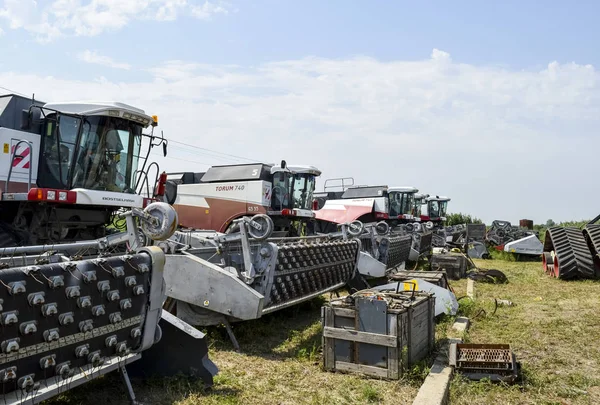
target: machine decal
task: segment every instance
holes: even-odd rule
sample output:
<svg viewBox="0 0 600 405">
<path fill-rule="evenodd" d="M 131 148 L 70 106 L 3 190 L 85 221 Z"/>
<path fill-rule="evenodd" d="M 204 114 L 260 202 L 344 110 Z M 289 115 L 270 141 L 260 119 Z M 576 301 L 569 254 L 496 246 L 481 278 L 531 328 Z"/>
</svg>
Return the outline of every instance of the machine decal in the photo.
<svg viewBox="0 0 600 405">
<path fill-rule="evenodd" d="M 264 183 L 263 186 L 263 196 L 262 205 L 266 206 L 270 206 L 271 204 L 272 190 L 272 185 L 269 183 Z"/>
<path fill-rule="evenodd" d="M 374 204 L 374 199 L 359 199 L 355 200 L 343 200 L 342 204 L 337 203 L 339 200 L 335 203 L 327 201 L 321 210 L 315 211 L 315 218 L 321 220 L 337 223 L 342 223 L 351 222 L 366 214 L 372 213 Z"/>
<path fill-rule="evenodd" d="M 187 227 L 196 229 L 213 230 L 220 232 L 224 232 L 232 219 L 245 215 L 262 213 L 266 213 L 266 208 L 258 205 L 250 206 L 245 202 L 213 198 L 207 198 L 203 200 L 210 206 L 217 206 L 219 210 L 214 210 L 208 215 L 201 215 L 202 211 L 206 214 L 206 207 L 196 205 L 180 204 L 176 203 L 172 206 L 177 210 L 180 224 L 186 224 Z"/>
<path fill-rule="evenodd" d="M 14 159 L 12 161 L 12 167 L 20 169 L 29 169 L 30 165 L 30 149 L 29 145 L 21 144 L 15 154 L 15 145 L 12 146 L 11 151 L 11 156 L 14 156 Z"/>
</svg>

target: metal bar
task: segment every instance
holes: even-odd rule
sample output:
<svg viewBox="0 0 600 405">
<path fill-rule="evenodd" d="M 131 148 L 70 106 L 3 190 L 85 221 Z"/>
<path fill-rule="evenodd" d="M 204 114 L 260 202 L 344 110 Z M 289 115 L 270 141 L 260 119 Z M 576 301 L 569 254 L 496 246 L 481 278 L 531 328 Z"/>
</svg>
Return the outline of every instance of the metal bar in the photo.
<svg viewBox="0 0 600 405">
<path fill-rule="evenodd" d="M 122 379 L 127 389 L 131 404 L 133 405 L 137 404 L 135 394 L 128 375 L 125 366 L 120 366 L 119 369 Z"/>
<path fill-rule="evenodd" d="M 317 297 L 327 292 L 335 290 L 343 287 L 347 284 L 344 282 L 333 285 L 326 289 L 320 290 L 308 295 L 292 300 L 276 305 L 263 309 L 262 313 L 263 315 L 269 313 L 276 311 L 280 309 L 294 305 L 300 302 L 304 302 Z"/>
<path fill-rule="evenodd" d="M 128 233 L 119 233 L 102 238 L 90 241 L 79 242 L 60 244 L 24 246 L 16 247 L 0 248 L 0 255 L 32 254 L 45 252 L 55 250 L 77 250 L 112 246 L 123 243 L 129 240 L 129 236 Z"/>
<path fill-rule="evenodd" d="M 240 346 L 234 334 L 230 324 L 226 317 L 223 317 L 223 323 L 226 328 L 226 330 L 234 348 L 236 352 L 240 352 L 241 351 Z"/>
<path fill-rule="evenodd" d="M 91 365 L 87 365 L 80 368 L 81 372 L 65 380 L 58 376 L 51 377 L 47 380 L 48 384 L 44 384 L 37 390 L 35 395 L 28 398 L 24 398 L 21 392 L 14 391 L 4 395 L 2 404 L 6 405 L 37 404 L 69 389 L 72 389 L 82 384 L 89 382 L 90 374 L 99 375 L 103 375 L 109 372 L 116 370 L 124 364 L 128 364 L 141 358 L 141 354 L 131 354 L 125 357 L 116 357 L 108 360 L 99 368 L 95 368 Z"/>
<path fill-rule="evenodd" d="M 246 227 L 246 223 L 242 222 L 238 225 L 240 225 L 240 230 L 242 249 L 244 265 L 244 270 L 243 275 L 248 279 L 253 280 L 255 274 L 251 256 L 250 257 L 250 252 L 251 254 Z"/>
<path fill-rule="evenodd" d="M 33 143 L 26 140 L 19 140 L 15 146 L 11 158 L 11 162 L 7 178 L 5 185 L 4 193 L 8 193 L 8 189 L 12 172 L 14 161 L 16 157 L 22 157 L 16 154 L 18 147 L 23 143 L 28 144 L 30 149 L 30 157 L 33 156 Z M 32 180 L 32 176 L 33 158 L 30 158 L 30 163 L 28 171 L 28 192 L 31 188 Z"/>
</svg>

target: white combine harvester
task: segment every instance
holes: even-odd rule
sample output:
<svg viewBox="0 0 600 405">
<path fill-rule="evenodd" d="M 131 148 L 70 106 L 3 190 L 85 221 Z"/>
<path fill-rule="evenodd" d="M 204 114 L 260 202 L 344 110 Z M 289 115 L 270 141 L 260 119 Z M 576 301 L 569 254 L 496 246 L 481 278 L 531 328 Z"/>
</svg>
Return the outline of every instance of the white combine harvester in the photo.
<svg viewBox="0 0 600 405">
<path fill-rule="evenodd" d="M 200 229 L 210 229 L 219 232 L 228 233 L 232 231 L 236 219 L 257 214 L 266 214 L 274 221 L 274 234 L 294 236 L 302 236 L 302 225 L 314 218 L 312 209 L 315 180 L 321 173 L 318 169 L 312 166 L 289 166 L 283 160 L 280 165 L 259 163 L 213 166 L 204 173 L 171 173 L 167 175 L 165 201 L 173 205 L 178 212 L 181 224 L 186 227 Z"/>
<path fill-rule="evenodd" d="M 157 145 L 152 134 L 143 134 L 143 129 L 156 124 L 157 119 L 136 108 L 117 102 L 40 103 L 15 95 L 0 96 L 0 188 L 0 283 L 5 289 L 0 298 L 0 322 L 2 326 L 0 373 L 4 404 L 36 403 L 114 370 L 120 370 L 134 399 L 124 366 L 145 363 L 141 371 L 161 374 L 188 373 L 192 367 L 209 386 L 216 369 L 207 358 L 208 348 L 202 334 L 161 310 L 165 296 L 163 273 L 166 254 L 156 247 L 145 247 L 147 240 L 162 240 L 172 236 L 177 226 L 177 214 L 168 204 L 156 203 L 135 193 L 137 180 L 146 178 L 146 160 L 138 171 L 141 142 L 145 138 L 149 148 Z M 147 359 L 164 357 L 165 346 L 169 347 L 169 367 L 153 368 L 159 363 Z M 107 232 L 107 225 L 124 223 L 127 227 L 121 231 Z M 174 342 L 187 343 L 184 356 Z"/>
</svg>

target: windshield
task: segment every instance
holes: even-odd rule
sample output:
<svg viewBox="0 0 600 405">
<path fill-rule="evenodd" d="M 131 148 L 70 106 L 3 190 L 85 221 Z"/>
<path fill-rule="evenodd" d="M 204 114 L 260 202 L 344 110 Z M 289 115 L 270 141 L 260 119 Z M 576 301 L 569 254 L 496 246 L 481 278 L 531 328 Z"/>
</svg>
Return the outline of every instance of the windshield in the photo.
<svg viewBox="0 0 600 405">
<path fill-rule="evenodd" d="M 313 195 L 315 188 L 315 176 L 310 174 L 296 174 L 294 177 L 293 191 L 294 203 L 294 208 L 307 210 L 312 208 Z"/>
<path fill-rule="evenodd" d="M 414 214 L 415 216 L 420 217 L 422 212 L 422 206 L 423 200 L 421 199 L 415 199 L 414 206 Z"/>
<path fill-rule="evenodd" d="M 389 200 L 390 204 L 389 215 L 392 217 L 397 217 L 398 215 L 411 214 L 414 204 L 414 193 L 393 192 L 389 192 Z"/>
<path fill-rule="evenodd" d="M 407 193 L 403 195 L 402 214 L 411 214 L 412 212 L 412 208 L 414 204 L 414 194 L 412 193 Z"/>
<path fill-rule="evenodd" d="M 402 206 L 402 197 L 401 193 L 397 192 L 391 192 L 388 194 L 389 204 L 389 216 L 392 217 L 396 217 L 401 214 Z"/>
<path fill-rule="evenodd" d="M 429 202 L 429 209 L 428 216 L 432 218 L 436 218 L 440 217 L 439 202 L 434 200 Z"/>
<path fill-rule="evenodd" d="M 38 186 L 64 189 L 79 188 L 133 193 L 134 173 L 137 167 L 141 145 L 141 126 L 120 118 L 98 116 L 81 118 L 73 116 L 51 114 L 47 117 L 42 144 L 43 157 L 38 176 Z"/>
<path fill-rule="evenodd" d="M 274 174 L 273 180 L 272 199 L 272 208 L 275 210 L 280 211 L 285 208 L 291 209 L 291 202 L 290 195 L 292 190 L 293 182 L 292 175 L 288 173 L 279 172 Z"/>
<path fill-rule="evenodd" d="M 447 209 L 448 201 L 443 201 L 441 202 L 440 203 L 440 216 L 445 218 Z"/>
<path fill-rule="evenodd" d="M 296 208 L 299 209 L 311 209 L 315 184 L 315 176 L 310 174 L 294 174 L 287 172 L 279 172 L 274 174 L 273 182 L 272 203 L 272 208 L 279 211 L 285 208 L 290 209 Z"/>
<path fill-rule="evenodd" d="M 137 168 L 141 143 L 141 126 L 124 119 L 108 117 L 89 117 L 84 119 L 73 178 L 73 188 L 80 187 L 95 190 L 134 193 L 133 189 L 134 173 Z"/>
</svg>

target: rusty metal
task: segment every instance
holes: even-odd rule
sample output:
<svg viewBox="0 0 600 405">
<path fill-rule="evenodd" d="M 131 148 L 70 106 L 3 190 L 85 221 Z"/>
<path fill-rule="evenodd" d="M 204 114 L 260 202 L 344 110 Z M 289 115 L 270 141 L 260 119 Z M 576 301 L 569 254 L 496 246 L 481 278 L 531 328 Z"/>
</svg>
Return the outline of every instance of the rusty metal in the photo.
<svg viewBox="0 0 600 405">
<path fill-rule="evenodd" d="M 499 381 L 511 383 L 518 379 L 520 372 L 520 365 L 516 360 L 515 356 L 508 344 L 453 344 L 450 346 L 449 359 L 449 364 L 454 367 L 456 371 L 464 375 L 469 379 L 478 381 L 484 379 L 489 379 L 492 381 Z"/>
<path fill-rule="evenodd" d="M 534 223 L 532 220 L 526 219 L 521 219 L 519 222 L 519 227 L 521 228 L 525 228 L 529 230 L 533 230 Z"/>
</svg>

